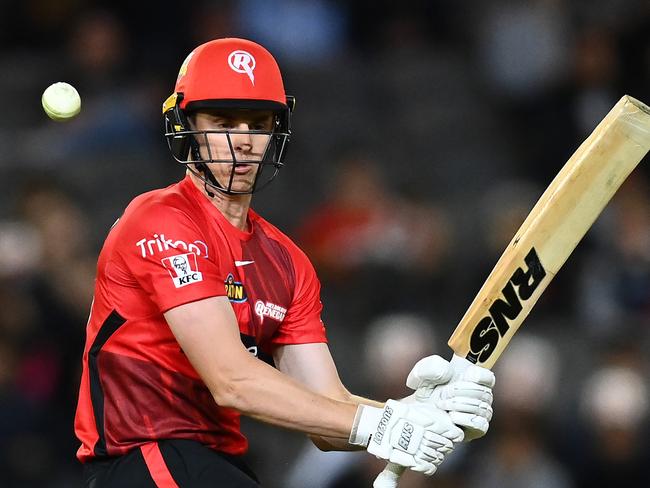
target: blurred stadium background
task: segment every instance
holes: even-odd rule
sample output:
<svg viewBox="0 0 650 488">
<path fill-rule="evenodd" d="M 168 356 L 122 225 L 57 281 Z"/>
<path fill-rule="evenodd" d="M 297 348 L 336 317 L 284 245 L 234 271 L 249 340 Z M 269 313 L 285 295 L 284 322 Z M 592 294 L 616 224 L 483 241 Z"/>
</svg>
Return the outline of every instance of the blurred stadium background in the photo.
<svg viewBox="0 0 650 488">
<path fill-rule="evenodd" d="M 406 394 L 403 379 L 418 357 L 431 353 L 449 354 L 446 339 L 515 230 L 555 173 L 606 112 L 624 92 L 650 103 L 650 3 L 646 0 L 416 1 L 261 0 L 173 2 L 3 0 L 0 21 L 1 94 L 0 150 L 0 487 L 67 487 L 81 484 L 72 425 L 85 323 L 91 299 L 95 259 L 108 229 L 134 195 L 181 179 L 182 170 L 167 153 L 160 110 L 162 101 L 171 92 L 179 65 L 193 46 L 216 37 L 239 36 L 259 41 L 273 52 L 283 69 L 287 91 L 297 97 L 293 140 L 286 167 L 274 184 L 255 198 L 253 207 L 296 239 L 312 257 L 321 276 L 329 339 L 344 382 L 356 393 L 382 398 Z M 402 487 L 511 488 L 650 486 L 648 431 L 648 348 L 650 341 L 650 161 L 645 161 L 627 182 L 550 287 L 497 368 L 496 415 L 488 437 L 456 451 L 433 479 L 406 475 Z M 367 487 L 382 465 L 363 454 L 318 454 L 299 435 L 245 421 L 252 446 L 249 458 L 267 487 Z M 48 120 L 40 108 L 40 92 L 54 81 L 68 81 L 77 87 L 84 101 L 81 116 L 62 125 Z"/>
</svg>

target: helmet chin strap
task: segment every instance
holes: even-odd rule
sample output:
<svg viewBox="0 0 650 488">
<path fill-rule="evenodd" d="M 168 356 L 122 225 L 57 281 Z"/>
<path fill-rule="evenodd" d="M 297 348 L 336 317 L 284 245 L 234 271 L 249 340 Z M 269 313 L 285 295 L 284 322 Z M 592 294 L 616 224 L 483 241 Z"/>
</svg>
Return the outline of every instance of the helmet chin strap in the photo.
<svg viewBox="0 0 650 488">
<path fill-rule="evenodd" d="M 204 176 L 201 178 L 204 182 L 205 191 L 210 198 L 214 198 L 215 194 L 210 190 L 210 185 L 215 185 L 216 179 L 205 163 L 195 163 L 194 166 L 196 170 L 195 175 L 198 172 Z"/>
</svg>

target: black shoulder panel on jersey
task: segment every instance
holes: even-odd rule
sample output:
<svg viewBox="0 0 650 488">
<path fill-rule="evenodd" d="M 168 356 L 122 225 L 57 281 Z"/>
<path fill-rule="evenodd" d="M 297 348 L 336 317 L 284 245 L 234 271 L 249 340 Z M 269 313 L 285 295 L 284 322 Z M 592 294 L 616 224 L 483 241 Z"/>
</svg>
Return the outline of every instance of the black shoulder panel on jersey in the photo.
<svg viewBox="0 0 650 488">
<path fill-rule="evenodd" d="M 89 368 L 91 400 L 98 434 L 99 438 L 94 448 L 94 454 L 98 457 L 107 456 L 106 444 L 104 426 L 104 394 L 101 385 L 98 364 L 98 356 L 101 350 L 104 345 L 126 320 L 114 310 L 106 319 L 101 326 L 89 351 L 88 364 Z"/>
</svg>

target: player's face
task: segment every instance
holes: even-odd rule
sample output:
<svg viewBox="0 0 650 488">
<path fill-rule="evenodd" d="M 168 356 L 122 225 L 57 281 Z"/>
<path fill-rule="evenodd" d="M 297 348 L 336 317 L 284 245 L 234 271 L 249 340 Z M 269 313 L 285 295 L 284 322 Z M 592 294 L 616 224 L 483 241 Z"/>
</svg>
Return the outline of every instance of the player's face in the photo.
<svg viewBox="0 0 650 488">
<path fill-rule="evenodd" d="M 228 188 L 232 176 L 231 189 L 235 191 L 249 191 L 254 182 L 258 169 L 258 164 L 250 164 L 262 160 L 270 139 L 270 133 L 273 127 L 273 114 L 269 111 L 245 110 L 210 110 L 196 113 L 194 117 L 195 129 L 201 131 L 221 131 L 217 133 L 207 133 L 204 138 L 201 134 L 196 138 L 200 148 L 201 157 L 206 160 L 220 160 L 220 163 L 208 163 L 209 168 L 222 186 Z M 268 133 L 251 134 L 247 131 L 264 131 Z M 233 166 L 236 161 L 233 173 Z"/>
</svg>

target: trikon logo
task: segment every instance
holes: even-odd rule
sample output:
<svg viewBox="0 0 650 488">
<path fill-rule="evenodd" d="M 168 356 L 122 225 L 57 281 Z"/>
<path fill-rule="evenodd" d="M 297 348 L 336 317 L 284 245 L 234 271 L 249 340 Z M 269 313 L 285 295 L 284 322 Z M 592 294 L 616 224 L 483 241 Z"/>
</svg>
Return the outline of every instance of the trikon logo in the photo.
<svg viewBox="0 0 650 488">
<path fill-rule="evenodd" d="M 242 283 L 235 281 L 234 277 L 232 273 L 229 273 L 224 283 L 227 297 L 230 301 L 236 303 L 241 303 L 247 301 L 247 295 L 244 287 Z"/>
<path fill-rule="evenodd" d="M 144 259 L 147 255 L 152 256 L 157 252 L 163 252 L 172 249 L 176 249 L 193 253 L 204 258 L 208 258 L 208 247 L 203 241 L 197 240 L 190 243 L 181 240 L 167 239 L 165 234 L 153 234 L 153 239 L 144 238 L 137 242 L 136 241 L 136 246 L 140 248 L 141 255 Z"/>
</svg>

